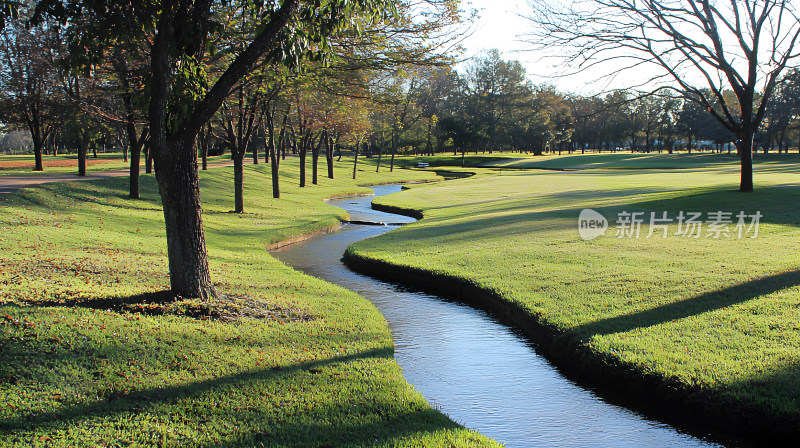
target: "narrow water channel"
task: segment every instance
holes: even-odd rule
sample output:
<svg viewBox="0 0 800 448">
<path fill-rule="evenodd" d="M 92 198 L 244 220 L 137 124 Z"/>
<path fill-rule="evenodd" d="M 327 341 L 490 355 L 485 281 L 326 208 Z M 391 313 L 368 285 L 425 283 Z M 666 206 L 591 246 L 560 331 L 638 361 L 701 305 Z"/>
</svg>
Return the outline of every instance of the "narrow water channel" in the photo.
<svg viewBox="0 0 800 448">
<path fill-rule="evenodd" d="M 592 391 L 578 386 L 566 378 L 537 353 L 533 345 L 512 329 L 498 322 L 486 312 L 352 272 L 339 261 L 349 244 L 392 230 L 395 226 L 375 226 L 346 224 L 338 232 L 311 239 L 273 253 L 277 258 L 299 270 L 352 290 L 374 303 L 386 318 L 395 341 L 395 356 L 407 380 L 433 405 L 456 421 L 510 447 L 685 447 L 721 446 L 711 441 L 691 436 L 663 423 L 651 420 L 623 407 L 607 403 Z M 412 222 L 412 218 L 370 210 L 372 197 L 329 201 L 348 211 L 354 221 L 393 223 Z M 376 197 L 400 191 L 400 186 L 374 186 Z"/>
</svg>

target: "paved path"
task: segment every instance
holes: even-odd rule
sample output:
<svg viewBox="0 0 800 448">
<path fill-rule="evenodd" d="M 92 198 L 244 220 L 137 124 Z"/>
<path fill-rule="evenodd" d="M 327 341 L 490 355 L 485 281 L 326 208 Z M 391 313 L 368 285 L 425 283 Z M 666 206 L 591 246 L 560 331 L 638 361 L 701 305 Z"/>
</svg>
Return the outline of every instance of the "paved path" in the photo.
<svg viewBox="0 0 800 448">
<path fill-rule="evenodd" d="M 79 176 L 75 174 L 63 173 L 43 174 L 19 176 L 8 176 L 0 175 L 0 194 L 10 193 L 19 189 L 46 183 L 79 181 L 108 178 L 113 177 L 120 177 L 129 175 L 129 170 L 125 169 L 123 170 L 115 170 L 96 172 L 83 176 Z"/>
<path fill-rule="evenodd" d="M 0 194 L 5 194 L 10 193 L 19 189 L 47 183 L 58 182 L 68 182 L 110 178 L 115 177 L 123 177 L 129 175 L 129 168 L 122 169 L 92 172 L 84 176 L 80 176 L 70 173 L 47 173 L 19 176 L 7 176 L 0 174 Z M 232 161 L 208 163 L 208 168 L 215 168 L 228 166 L 232 166 Z M 245 164 L 252 163 L 252 160 L 245 159 Z"/>
</svg>

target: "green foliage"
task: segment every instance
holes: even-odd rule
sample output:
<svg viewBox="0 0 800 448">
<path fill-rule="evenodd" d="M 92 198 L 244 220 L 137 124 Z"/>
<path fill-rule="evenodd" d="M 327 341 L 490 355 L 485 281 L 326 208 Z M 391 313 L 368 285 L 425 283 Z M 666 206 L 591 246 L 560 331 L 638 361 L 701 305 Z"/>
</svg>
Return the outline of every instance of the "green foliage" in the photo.
<svg viewBox="0 0 800 448">
<path fill-rule="evenodd" d="M 189 118 L 196 104 L 204 98 L 209 86 L 209 77 L 207 71 L 208 67 L 193 56 L 184 55 L 178 65 L 174 75 L 167 107 L 168 113 L 168 119 L 167 126 L 170 133 L 176 131 L 184 121 Z"/>
</svg>

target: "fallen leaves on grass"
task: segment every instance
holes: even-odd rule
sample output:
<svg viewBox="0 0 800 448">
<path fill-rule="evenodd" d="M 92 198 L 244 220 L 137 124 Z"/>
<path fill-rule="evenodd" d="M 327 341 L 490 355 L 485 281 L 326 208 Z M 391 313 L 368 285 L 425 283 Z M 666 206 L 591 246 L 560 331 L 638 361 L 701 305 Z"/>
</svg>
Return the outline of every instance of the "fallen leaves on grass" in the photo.
<svg viewBox="0 0 800 448">
<path fill-rule="evenodd" d="M 80 307 L 148 315 L 175 315 L 204 320 L 209 319 L 225 321 L 233 321 L 245 318 L 283 322 L 306 322 L 314 319 L 313 315 L 299 308 L 283 308 L 243 295 L 224 295 L 212 301 L 206 301 L 176 296 L 169 291 L 162 291 L 128 297 L 88 298 L 48 300 L 25 300 L 21 303 L 33 306 L 54 306 L 65 307 L 76 306 Z"/>
</svg>

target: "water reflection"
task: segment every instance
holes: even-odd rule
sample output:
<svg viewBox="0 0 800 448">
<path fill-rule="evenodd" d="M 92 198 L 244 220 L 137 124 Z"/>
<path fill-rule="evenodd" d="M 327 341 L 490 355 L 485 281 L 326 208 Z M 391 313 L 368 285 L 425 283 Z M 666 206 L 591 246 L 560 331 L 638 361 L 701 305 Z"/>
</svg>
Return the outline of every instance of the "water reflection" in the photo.
<svg viewBox="0 0 800 448">
<path fill-rule="evenodd" d="M 307 273 L 355 291 L 375 304 L 387 319 L 395 341 L 397 362 L 402 366 L 405 378 L 432 403 L 456 421 L 511 447 L 547 446 L 552 447 L 601 447 L 640 446 L 678 447 L 719 446 L 714 443 L 685 434 L 665 424 L 647 419 L 625 408 L 607 403 L 591 391 L 575 385 L 540 357 L 526 340 L 482 311 L 367 277 L 348 270 L 339 260 L 346 247 L 354 242 L 389 231 L 393 226 L 344 225 L 339 232 L 310 240 L 273 253 L 279 259 Z M 407 222 L 412 219 L 370 210 L 371 197 L 333 201 L 329 203 L 347 209 L 354 221 Z M 374 187 L 377 196 L 399 191 L 399 186 Z"/>
</svg>

